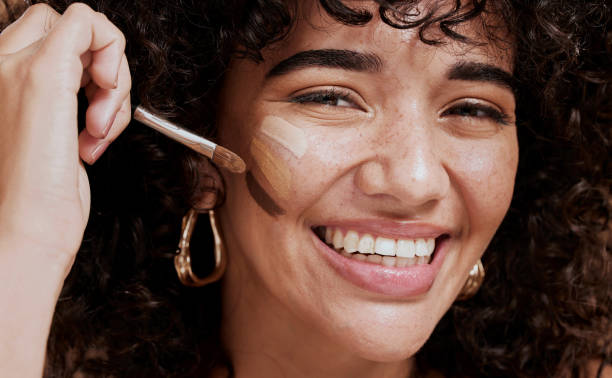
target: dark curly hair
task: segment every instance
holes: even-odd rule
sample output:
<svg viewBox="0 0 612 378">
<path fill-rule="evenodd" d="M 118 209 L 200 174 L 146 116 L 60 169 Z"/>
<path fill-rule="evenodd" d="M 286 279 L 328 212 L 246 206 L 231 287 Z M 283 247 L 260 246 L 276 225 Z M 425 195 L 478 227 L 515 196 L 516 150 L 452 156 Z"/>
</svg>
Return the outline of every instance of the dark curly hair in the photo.
<svg viewBox="0 0 612 378">
<path fill-rule="evenodd" d="M 482 15 L 495 13 L 510 32 L 516 82 L 518 133 L 521 155 L 511 208 L 483 258 L 488 275 L 479 293 L 469 301 L 454 303 L 416 357 L 418 371 L 436 370 L 448 376 L 534 377 L 547 376 L 580 376 L 588 361 L 612 356 L 612 252 L 605 242 L 610 233 L 612 174 L 611 146 L 612 104 L 612 7 L 607 0 L 469 0 L 467 5 L 457 0 L 451 10 L 417 9 L 418 0 L 396 1 L 377 0 L 381 19 L 393 28 L 417 28 L 422 43 L 442 45 L 447 38 L 478 44 L 460 33 L 458 26 L 467 21 L 482 21 L 490 39 L 497 34 Z M 91 179 L 92 211 L 81 249 L 58 302 L 49 340 L 45 374 L 49 377 L 70 377 L 76 372 L 96 376 L 162 377 L 207 376 L 215 366 L 232 366 L 219 339 L 220 292 L 218 283 L 199 289 L 183 287 L 178 281 L 172 264 L 182 216 L 191 205 L 198 176 L 198 157 L 140 125 L 132 125 L 88 172 Z M 291 29 L 298 0 L 275 0 L 162 1 L 156 0 L 94 0 L 84 1 L 110 18 L 127 36 L 127 51 L 134 82 L 133 103 L 140 103 L 203 134 L 214 137 L 218 89 L 230 59 L 237 57 L 261 61 L 261 49 L 284 38 Z M 357 27 L 368 23 L 375 15 L 337 0 L 319 0 L 320 6 L 339 22 Z M 60 13 L 72 1 L 48 0 Z M 20 10 L 9 7 L 12 19 Z"/>
</svg>

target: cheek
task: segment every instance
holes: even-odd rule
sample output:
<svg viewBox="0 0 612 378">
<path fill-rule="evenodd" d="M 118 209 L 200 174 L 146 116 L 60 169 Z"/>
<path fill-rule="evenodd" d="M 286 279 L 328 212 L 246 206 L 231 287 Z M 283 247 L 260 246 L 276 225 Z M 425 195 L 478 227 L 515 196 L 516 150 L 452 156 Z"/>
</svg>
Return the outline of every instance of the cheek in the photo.
<svg viewBox="0 0 612 378">
<path fill-rule="evenodd" d="M 248 158 L 251 162 L 247 176 L 247 185 L 253 199 L 270 215 L 276 215 L 302 211 L 315 202 L 325 189 L 329 187 L 337 171 L 347 164 L 352 157 L 351 151 L 355 146 L 353 134 L 340 131 L 342 130 L 320 133 L 321 129 L 307 124 L 302 125 L 272 116 L 267 116 L 251 139 Z M 277 207 L 282 208 L 282 213 L 271 211 L 274 206 L 266 206 L 265 201 L 261 201 L 261 197 L 268 197 L 274 201 Z"/>
<path fill-rule="evenodd" d="M 496 230 L 508 210 L 512 197 L 518 159 L 518 147 L 514 133 L 508 131 L 508 134 L 492 141 L 479 141 L 472 144 L 468 144 L 457 150 L 450 160 L 452 164 L 448 170 L 455 176 L 454 180 L 457 186 L 470 219 L 470 224 L 473 229 L 485 230 L 492 235 L 491 230 Z"/>
</svg>

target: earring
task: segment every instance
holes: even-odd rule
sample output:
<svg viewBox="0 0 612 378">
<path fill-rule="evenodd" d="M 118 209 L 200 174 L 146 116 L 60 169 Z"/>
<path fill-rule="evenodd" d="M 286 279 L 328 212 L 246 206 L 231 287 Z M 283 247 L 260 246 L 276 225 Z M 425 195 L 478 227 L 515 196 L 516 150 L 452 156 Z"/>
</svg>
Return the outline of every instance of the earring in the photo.
<svg viewBox="0 0 612 378">
<path fill-rule="evenodd" d="M 214 210 L 208 210 L 210 223 L 214 238 L 215 267 L 212 273 L 205 277 L 201 278 L 196 275 L 192 270 L 191 259 L 190 242 L 195 225 L 197 220 L 198 214 L 197 210 L 192 209 L 183 217 L 182 224 L 181 237 L 179 243 L 179 247 L 178 254 L 175 256 L 174 263 L 179 279 L 184 286 L 200 287 L 216 281 L 220 279 L 224 273 L 227 265 L 227 259 L 226 252 L 216 220 Z"/>
<path fill-rule="evenodd" d="M 485 274 L 485 271 L 481 259 L 479 259 L 476 264 L 472 268 L 464 285 L 457 298 L 457 300 L 466 300 L 474 296 L 479 289 L 483 282 Z"/>
</svg>

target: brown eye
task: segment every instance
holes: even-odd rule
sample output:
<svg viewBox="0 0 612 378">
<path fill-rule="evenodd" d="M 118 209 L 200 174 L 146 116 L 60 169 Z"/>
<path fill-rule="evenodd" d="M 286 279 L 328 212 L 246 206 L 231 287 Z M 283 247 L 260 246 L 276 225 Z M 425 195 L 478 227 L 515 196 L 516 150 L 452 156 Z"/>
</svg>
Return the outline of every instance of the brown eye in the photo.
<svg viewBox="0 0 612 378">
<path fill-rule="evenodd" d="M 290 99 L 290 102 L 304 104 L 318 104 L 337 107 L 342 107 L 359 108 L 351 98 L 351 95 L 334 88 L 335 89 L 329 89 L 302 94 L 294 97 Z"/>
<path fill-rule="evenodd" d="M 490 120 L 503 125 L 508 125 L 510 122 L 510 117 L 506 114 L 490 106 L 478 103 L 464 102 L 453 106 L 441 114 L 444 116 L 456 116 L 473 118 L 479 120 Z"/>
</svg>

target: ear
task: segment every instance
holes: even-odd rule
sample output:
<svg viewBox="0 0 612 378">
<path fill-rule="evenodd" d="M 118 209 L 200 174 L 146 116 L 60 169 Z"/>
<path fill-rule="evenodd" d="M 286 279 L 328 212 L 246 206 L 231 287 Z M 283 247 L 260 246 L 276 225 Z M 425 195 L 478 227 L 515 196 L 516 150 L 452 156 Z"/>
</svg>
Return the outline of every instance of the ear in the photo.
<svg viewBox="0 0 612 378">
<path fill-rule="evenodd" d="M 225 188 L 224 182 L 217 168 L 208 159 L 202 158 L 194 162 L 196 172 L 198 180 L 192 199 L 192 204 L 194 209 L 204 211 L 215 208 L 224 201 Z"/>
</svg>

